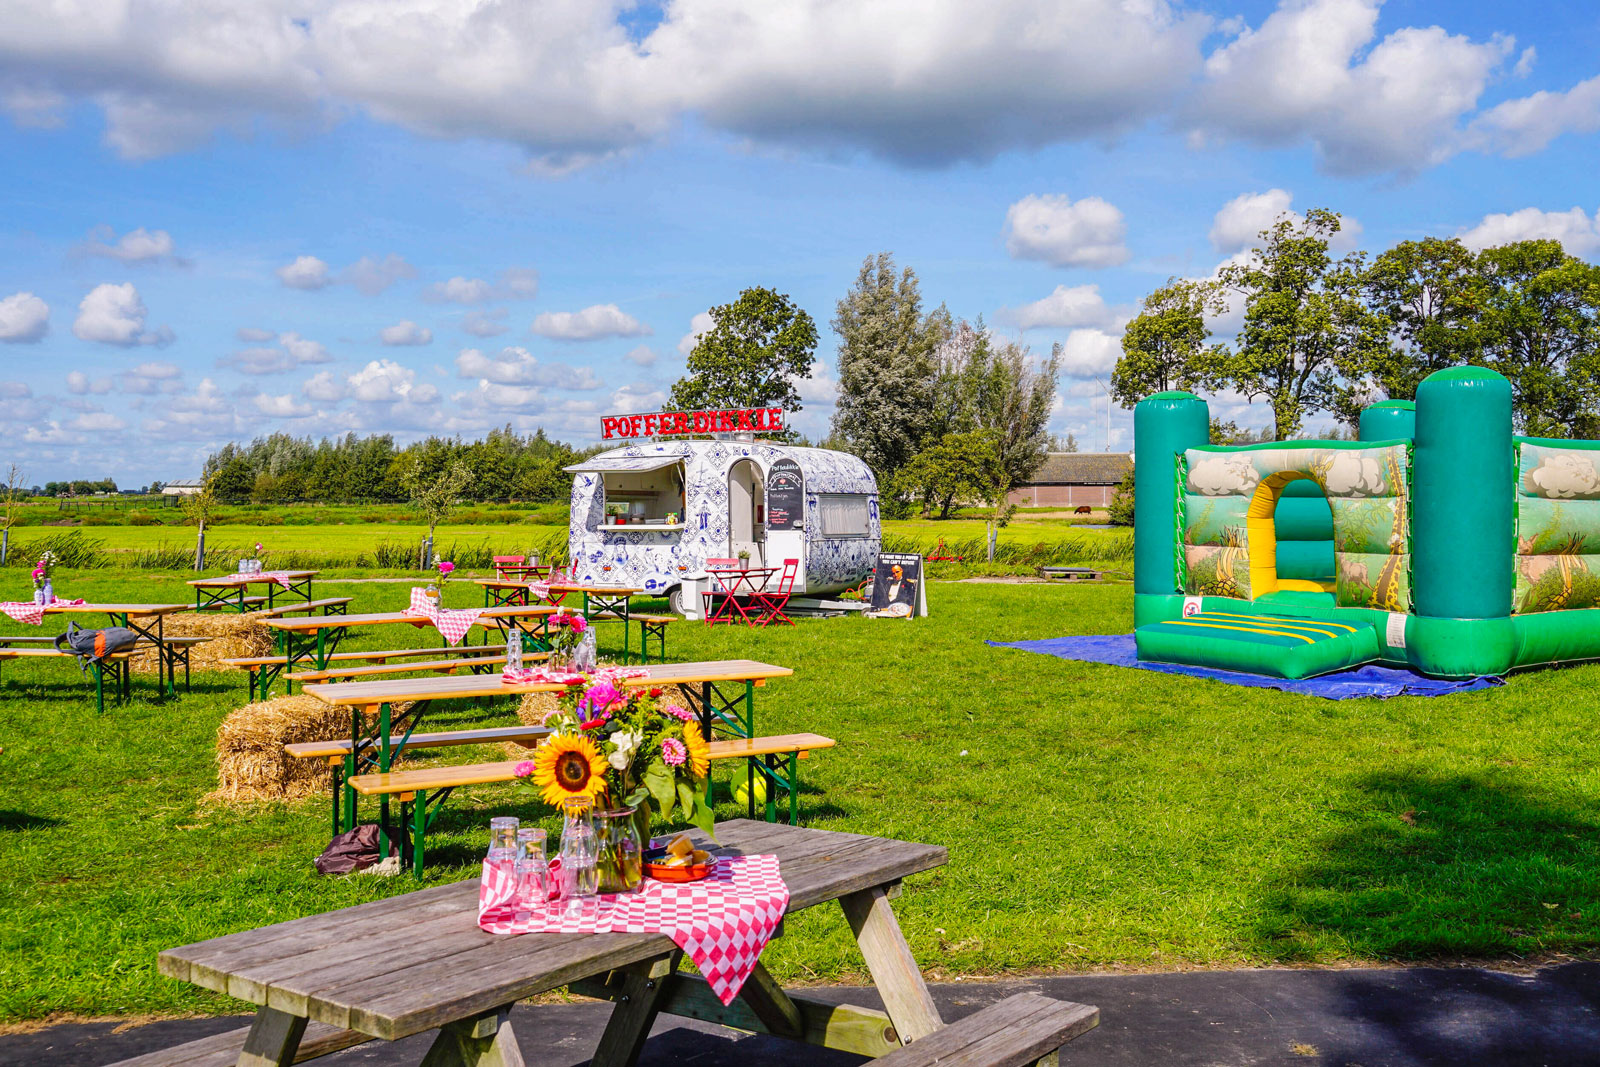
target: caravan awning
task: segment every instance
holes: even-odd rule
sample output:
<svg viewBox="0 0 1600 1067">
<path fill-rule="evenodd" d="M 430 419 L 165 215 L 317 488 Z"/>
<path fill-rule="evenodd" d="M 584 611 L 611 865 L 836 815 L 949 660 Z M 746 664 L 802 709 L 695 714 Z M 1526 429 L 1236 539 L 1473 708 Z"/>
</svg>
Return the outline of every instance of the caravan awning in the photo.
<svg viewBox="0 0 1600 1067">
<path fill-rule="evenodd" d="M 616 472 L 647 473 L 682 463 L 685 457 L 678 455 L 673 456 L 596 458 L 566 467 L 564 471 L 568 473 L 595 473 Z"/>
</svg>

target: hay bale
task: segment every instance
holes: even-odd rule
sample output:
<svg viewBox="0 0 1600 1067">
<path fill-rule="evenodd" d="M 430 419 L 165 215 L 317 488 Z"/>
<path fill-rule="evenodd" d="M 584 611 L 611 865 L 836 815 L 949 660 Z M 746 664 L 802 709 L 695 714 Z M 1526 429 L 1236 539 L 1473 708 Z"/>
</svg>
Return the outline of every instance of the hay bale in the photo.
<svg viewBox="0 0 1600 1067">
<path fill-rule="evenodd" d="M 167 636 L 188 636 L 207 637 L 207 641 L 193 647 L 189 653 L 192 670 L 233 670 L 221 662 L 225 659 L 272 655 L 276 648 L 274 633 L 263 624 L 264 613 L 226 613 L 214 612 L 185 612 L 167 616 L 163 621 L 163 633 Z M 131 661 L 135 673 L 156 674 L 160 662 L 155 647 L 145 646 L 137 650 Z"/>
<path fill-rule="evenodd" d="M 299 693 L 243 706 L 228 716 L 219 727 L 217 737 L 218 789 L 206 799 L 231 804 L 287 799 L 310 795 L 326 789 L 330 775 L 326 764 L 319 760 L 292 759 L 283 751 L 286 744 L 347 738 L 351 730 L 350 710 Z"/>
</svg>

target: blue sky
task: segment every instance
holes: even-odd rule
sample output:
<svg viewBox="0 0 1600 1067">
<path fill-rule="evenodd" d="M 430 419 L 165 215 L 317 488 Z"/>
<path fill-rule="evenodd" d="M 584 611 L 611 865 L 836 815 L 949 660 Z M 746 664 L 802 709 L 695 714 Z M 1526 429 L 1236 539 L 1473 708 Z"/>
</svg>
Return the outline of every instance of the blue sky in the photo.
<svg viewBox="0 0 1600 1067">
<path fill-rule="evenodd" d="M 1288 0 L 1227 5 L 1136 0 L 995 0 L 991 3 L 684 0 L 658 7 L 552 0 L 513 5 L 453 0 L 108 1 L 96 18 L 63 20 L 45 0 L 17 0 L 0 18 L 0 440 L 31 481 L 111 475 L 124 485 L 191 476 L 215 446 L 269 432 L 476 435 L 505 422 L 586 443 L 605 413 L 651 409 L 680 374 L 696 315 L 755 284 L 789 293 L 824 330 L 797 427 L 818 435 L 831 412 L 836 340 L 825 325 L 865 256 L 888 250 L 921 275 L 924 297 L 1045 351 L 1060 341 L 1068 354 L 1053 428 L 1102 447 L 1105 404 L 1094 378 L 1109 371 L 1129 307 L 1170 275 L 1205 277 L 1278 213 L 1326 205 L 1348 216 L 1356 246 L 1375 252 L 1408 237 L 1461 234 L 1470 244 L 1555 235 L 1577 256 L 1600 255 L 1595 131 L 1600 129 L 1600 10 L 1584 5 Z M 1259 427 L 1266 411 L 1222 395 L 1215 409 Z M 1113 410 L 1111 446 L 1127 448 L 1130 417 Z"/>
</svg>

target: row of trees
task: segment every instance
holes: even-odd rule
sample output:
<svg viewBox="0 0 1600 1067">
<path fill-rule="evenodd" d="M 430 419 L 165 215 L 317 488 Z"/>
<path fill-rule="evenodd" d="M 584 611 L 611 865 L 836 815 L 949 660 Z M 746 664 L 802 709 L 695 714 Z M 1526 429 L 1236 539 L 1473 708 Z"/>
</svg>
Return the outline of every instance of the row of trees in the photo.
<svg viewBox="0 0 1600 1067">
<path fill-rule="evenodd" d="M 524 437 L 508 427 L 491 431 L 484 440 L 468 442 L 434 437 L 398 449 L 391 435 L 348 436 L 318 441 L 277 433 L 240 445 L 230 443 L 208 458 L 203 470 L 211 490 L 222 503 L 315 501 L 329 503 L 392 503 L 414 501 L 436 483 L 449 485 L 452 499 L 542 502 L 567 500 L 572 481 L 562 468 L 594 452 L 549 439 L 542 430 Z"/>
<path fill-rule="evenodd" d="M 1512 386 L 1518 429 L 1533 436 L 1600 437 L 1600 268 L 1565 253 L 1557 240 L 1529 240 L 1473 252 L 1452 237 L 1405 241 L 1371 259 L 1359 250 L 1334 258 L 1328 244 L 1341 228 L 1338 214 L 1314 208 L 1303 219 L 1283 218 L 1263 233 L 1250 259 L 1224 267 L 1213 280 L 1172 279 L 1145 298 L 1141 312 L 1127 326 L 1111 392 L 1125 408 L 1159 389 L 1232 389 L 1252 400 L 1265 399 L 1274 410 L 1273 438 L 1297 437 L 1309 416 L 1322 411 L 1353 427 L 1363 407 L 1382 398 L 1413 399 L 1419 382 L 1438 369 L 1469 363 L 1505 374 Z M 1231 345 L 1214 341 L 1206 322 L 1242 303 L 1244 324 Z"/>
</svg>

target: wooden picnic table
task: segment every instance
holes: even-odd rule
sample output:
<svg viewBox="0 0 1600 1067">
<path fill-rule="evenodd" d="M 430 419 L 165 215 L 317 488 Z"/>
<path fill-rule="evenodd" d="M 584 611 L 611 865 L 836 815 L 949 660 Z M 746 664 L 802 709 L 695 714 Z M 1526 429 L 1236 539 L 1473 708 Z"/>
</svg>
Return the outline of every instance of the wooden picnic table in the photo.
<svg viewBox="0 0 1600 1067">
<path fill-rule="evenodd" d="M 557 934 L 491 935 L 477 928 L 478 877 L 160 952 L 158 972 L 259 1005 L 237 1062 L 263 1066 L 292 1064 L 308 1037 L 318 1055 L 374 1038 L 393 1041 L 437 1028 L 440 1032 L 425 1062 L 431 1065 L 519 1065 L 525 1061 L 507 1019 L 513 1003 L 561 987 L 616 1002 L 591 1063 L 596 1067 L 632 1067 L 658 1015 L 666 1013 L 875 1057 L 934 1034 L 945 1026 L 890 906 L 902 879 L 947 863 L 943 846 L 737 819 L 718 824 L 715 844 L 696 833 L 697 843 L 720 855 L 776 854 L 789 893 L 788 914 L 838 900 L 886 1011 L 788 993 L 760 964 L 732 1005 L 724 1007 L 701 977 L 676 973 L 682 952 L 663 934 Z"/>
<path fill-rule="evenodd" d="M 263 665 L 257 674 L 259 697 L 266 700 L 272 682 L 280 673 L 292 673 L 298 663 L 309 660 L 318 671 L 327 669 L 329 659 L 350 630 L 390 625 L 407 624 L 420 628 L 434 625 L 425 617 L 404 612 L 377 613 L 266 619 L 264 624 L 277 633 L 277 654 L 285 660 L 282 664 Z M 557 610 L 543 606 L 504 606 L 483 611 L 473 625 L 487 630 L 493 629 L 504 637 L 512 627 L 521 632 L 533 651 L 549 651 L 546 619 Z"/>
<path fill-rule="evenodd" d="M 228 574 L 188 581 L 195 590 L 195 611 L 202 611 L 217 607 L 233 606 L 240 613 L 247 611 L 251 603 L 259 603 L 261 597 L 248 597 L 248 590 L 252 585 L 263 584 L 267 585 L 266 602 L 269 609 L 275 606 L 275 598 L 281 589 L 285 594 L 298 594 L 299 598 L 308 603 L 313 599 L 311 589 L 313 578 L 320 572 L 316 570 L 281 570 L 272 572 Z M 279 581 L 279 577 L 289 584 L 286 589 Z"/>
<path fill-rule="evenodd" d="M 515 697 L 534 692 L 561 692 L 567 686 L 552 682 L 510 683 L 499 674 L 420 677 L 368 682 L 307 684 L 302 691 L 331 705 L 351 708 L 351 751 L 334 776 L 334 830 L 355 828 L 357 796 L 348 779 L 369 768 L 388 773 L 404 747 L 393 745 L 390 738 L 417 730 L 432 700 Z M 647 675 L 623 679 L 621 685 L 632 688 L 678 685 L 699 717 L 704 736 L 710 741 L 716 732 L 737 737 L 754 737 L 754 691 L 769 679 L 792 676 L 792 669 L 748 660 L 727 660 L 656 665 L 649 668 Z M 380 798 L 383 827 L 388 826 L 388 796 Z M 410 703 L 400 716 L 393 715 L 392 704 Z M 422 813 L 423 833 L 436 810 Z M 438 793 L 436 803 L 441 805 L 449 790 Z"/>
<path fill-rule="evenodd" d="M 87 603 L 81 605 L 57 603 L 45 606 L 44 615 L 102 614 L 108 616 L 113 624 L 127 628 L 156 645 L 163 678 L 158 678 L 158 691 L 170 696 L 176 694 L 176 668 L 178 653 L 164 638 L 164 620 L 166 616 L 190 610 L 187 604 Z M 119 685 L 124 697 L 128 696 L 129 682 L 125 663 Z M 97 676 L 97 697 L 103 711 L 103 683 Z"/>
</svg>

